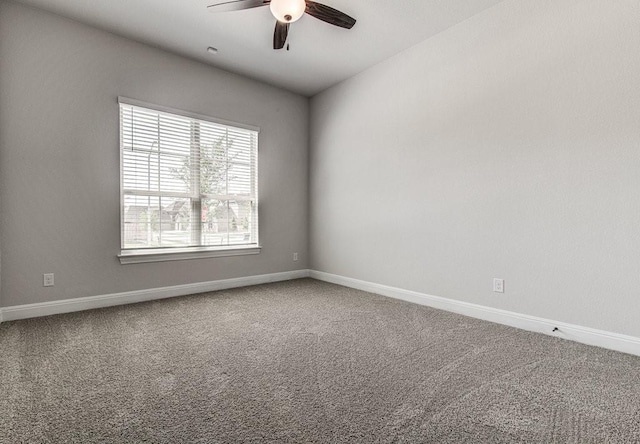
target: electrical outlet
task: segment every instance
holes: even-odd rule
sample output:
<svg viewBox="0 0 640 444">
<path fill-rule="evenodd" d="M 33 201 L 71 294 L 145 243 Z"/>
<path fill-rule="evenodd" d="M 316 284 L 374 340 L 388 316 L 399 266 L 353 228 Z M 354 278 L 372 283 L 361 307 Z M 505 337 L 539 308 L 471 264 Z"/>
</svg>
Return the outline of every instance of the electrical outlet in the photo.
<svg viewBox="0 0 640 444">
<path fill-rule="evenodd" d="M 47 274 L 43 274 L 43 286 L 45 287 L 49 287 L 54 286 L 54 273 L 45 273 Z"/>
<path fill-rule="evenodd" d="M 299 259 L 298 253 L 296 252 L 294 253 L 293 254 L 293 261 L 298 261 Z"/>
<path fill-rule="evenodd" d="M 502 279 L 494 278 L 493 283 L 493 291 L 496 292 L 500 293 L 504 293 L 504 279 Z"/>
</svg>

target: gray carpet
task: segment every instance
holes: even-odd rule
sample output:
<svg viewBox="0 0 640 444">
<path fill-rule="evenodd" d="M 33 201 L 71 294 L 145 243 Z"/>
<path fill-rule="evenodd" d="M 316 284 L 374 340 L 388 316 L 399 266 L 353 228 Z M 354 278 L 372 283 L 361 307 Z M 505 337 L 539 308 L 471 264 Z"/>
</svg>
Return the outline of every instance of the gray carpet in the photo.
<svg viewBox="0 0 640 444">
<path fill-rule="evenodd" d="M 308 279 L 304 279 L 159 301 L 0 324 L 0 442 L 180 442 L 225 443 L 292 442 L 414 443 L 473 442 L 568 442 L 573 443 L 640 442 L 640 358 L 535 334 Z"/>
</svg>

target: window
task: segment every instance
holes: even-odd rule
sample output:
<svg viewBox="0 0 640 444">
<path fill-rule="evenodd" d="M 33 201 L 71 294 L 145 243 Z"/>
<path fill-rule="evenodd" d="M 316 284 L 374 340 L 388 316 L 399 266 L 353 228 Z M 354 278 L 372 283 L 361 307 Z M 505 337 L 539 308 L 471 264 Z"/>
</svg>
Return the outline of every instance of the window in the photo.
<svg viewBox="0 0 640 444">
<path fill-rule="evenodd" d="M 121 250 L 120 259 L 122 263 L 159 261 L 200 257 L 258 253 L 257 160 L 258 130 L 247 126 L 227 123 L 206 117 L 145 104 L 120 97 L 121 213 Z"/>
</svg>

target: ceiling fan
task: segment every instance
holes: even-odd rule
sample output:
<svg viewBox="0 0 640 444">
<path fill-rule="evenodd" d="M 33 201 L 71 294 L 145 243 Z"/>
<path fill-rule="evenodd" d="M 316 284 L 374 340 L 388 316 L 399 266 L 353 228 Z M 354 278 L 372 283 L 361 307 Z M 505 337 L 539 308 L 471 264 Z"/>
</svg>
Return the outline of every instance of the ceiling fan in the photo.
<svg viewBox="0 0 640 444">
<path fill-rule="evenodd" d="M 269 5 L 272 13 L 276 19 L 276 23 L 273 40 L 273 49 L 282 49 L 286 42 L 290 24 L 296 21 L 305 13 L 325 22 L 343 28 L 350 29 L 355 25 L 356 20 L 344 13 L 328 6 L 309 0 L 227 0 L 207 6 L 210 12 L 221 12 L 241 10 Z"/>
</svg>

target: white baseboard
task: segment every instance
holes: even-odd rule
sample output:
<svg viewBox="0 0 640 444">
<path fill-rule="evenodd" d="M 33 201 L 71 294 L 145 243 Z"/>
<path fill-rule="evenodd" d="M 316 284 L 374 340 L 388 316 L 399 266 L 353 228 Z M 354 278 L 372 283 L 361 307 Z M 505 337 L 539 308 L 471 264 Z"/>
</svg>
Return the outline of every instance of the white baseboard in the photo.
<svg viewBox="0 0 640 444">
<path fill-rule="evenodd" d="M 200 293 L 302 278 L 307 277 L 414 303 L 543 334 L 640 356 L 640 338 L 580 326 L 445 298 L 322 272 L 307 269 L 293 271 L 205 282 L 103 295 L 16 306 L 4 307 L 0 309 L 0 322 L 44 316 L 154 300 Z"/>
<path fill-rule="evenodd" d="M 302 278 L 309 276 L 309 269 L 293 271 L 213 281 L 188 284 L 103 295 L 70 299 L 48 302 L 5 307 L 0 310 L 0 322 L 52 315 L 133 303 L 155 300 L 212 291 L 269 283 Z"/>
<path fill-rule="evenodd" d="M 640 338 L 570 324 L 474 304 L 416 292 L 364 281 L 318 271 L 310 270 L 309 277 L 328 282 L 393 298 L 399 299 L 480 319 L 578 342 L 640 356 Z"/>
</svg>

